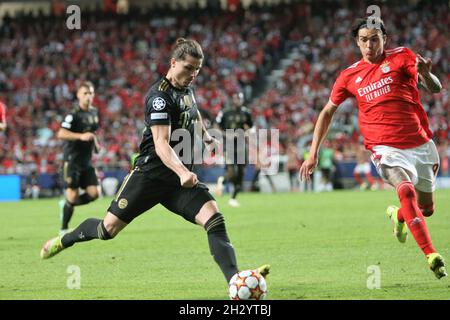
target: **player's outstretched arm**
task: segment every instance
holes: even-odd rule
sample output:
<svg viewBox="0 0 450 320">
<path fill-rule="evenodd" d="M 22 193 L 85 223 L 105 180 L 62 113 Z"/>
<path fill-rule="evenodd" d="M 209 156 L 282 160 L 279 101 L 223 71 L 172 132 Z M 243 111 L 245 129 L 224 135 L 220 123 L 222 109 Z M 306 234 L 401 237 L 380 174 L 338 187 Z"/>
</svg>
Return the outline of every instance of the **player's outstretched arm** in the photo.
<svg viewBox="0 0 450 320">
<path fill-rule="evenodd" d="M 419 77 L 422 83 L 426 89 L 432 93 L 438 93 L 442 90 L 442 86 L 439 80 L 435 75 L 431 73 L 432 62 L 430 58 L 425 58 L 418 54 L 417 55 L 417 66 Z"/>
<path fill-rule="evenodd" d="M 303 163 L 300 169 L 300 180 L 310 180 L 310 175 L 312 174 L 318 163 L 318 156 L 321 145 L 328 132 L 333 116 L 338 106 L 335 105 L 329 100 L 319 115 L 314 131 L 312 144 L 311 144 L 309 156 Z"/>
<path fill-rule="evenodd" d="M 192 172 L 188 170 L 178 157 L 175 152 L 172 148 L 169 143 L 170 133 L 170 125 L 153 125 L 151 129 L 155 146 L 155 150 L 158 156 L 164 164 L 166 166 L 173 171 L 179 176 L 181 185 L 189 188 L 195 186 L 198 182 L 197 176 Z"/>
</svg>

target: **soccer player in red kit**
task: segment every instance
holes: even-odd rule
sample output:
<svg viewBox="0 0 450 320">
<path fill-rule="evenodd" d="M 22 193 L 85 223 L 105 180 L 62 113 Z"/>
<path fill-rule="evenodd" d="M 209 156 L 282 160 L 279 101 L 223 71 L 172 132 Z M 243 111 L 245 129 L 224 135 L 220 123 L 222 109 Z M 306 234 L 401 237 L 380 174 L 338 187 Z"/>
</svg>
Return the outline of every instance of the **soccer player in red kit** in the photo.
<svg viewBox="0 0 450 320">
<path fill-rule="evenodd" d="M 5 131 L 7 127 L 6 118 L 6 107 L 0 100 L 0 132 L 3 131 Z"/>
<path fill-rule="evenodd" d="M 432 215 L 434 210 L 435 177 L 439 167 L 439 157 L 429 128 L 427 116 L 420 102 L 418 90 L 418 82 L 432 93 L 438 93 L 441 89 L 440 81 L 431 73 L 431 61 L 413 53 L 410 49 L 403 47 L 388 50 L 384 49 L 387 37 L 382 19 L 370 17 L 356 20 L 352 28 L 352 34 L 362 54 L 362 59 L 341 72 L 333 87 L 329 101 L 319 115 L 315 128 L 309 157 L 300 168 L 300 179 L 309 179 L 318 162 L 318 155 L 321 144 L 326 136 L 334 114 L 340 104 L 349 97 L 355 97 L 358 103 L 360 132 L 364 138 L 365 147 L 373 153 L 371 157 L 381 177 L 396 188 L 401 207 L 389 206 L 386 213 L 394 224 L 394 233 L 400 242 L 406 242 L 408 228 L 420 248 L 426 256 L 430 268 L 438 279 L 447 275 L 444 260 L 433 246 L 424 218 Z"/>
</svg>

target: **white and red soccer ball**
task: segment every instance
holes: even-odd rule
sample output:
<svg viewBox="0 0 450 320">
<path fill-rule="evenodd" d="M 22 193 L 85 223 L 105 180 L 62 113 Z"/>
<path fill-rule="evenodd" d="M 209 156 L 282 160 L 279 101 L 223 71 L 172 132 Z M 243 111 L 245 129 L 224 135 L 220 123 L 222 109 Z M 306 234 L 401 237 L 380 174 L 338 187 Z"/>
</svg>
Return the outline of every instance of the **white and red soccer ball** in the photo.
<svg viewBox="0 0 450 320">
<path fill-rule="evenodd" d="M 232 277 L 229 283 L 229 296 L 231 300 L 265 300 L 267 293 L 267 287 L 266 282 L 263 276 L 254 270 L 246 270 L 237 273 Z"/>
</svg>

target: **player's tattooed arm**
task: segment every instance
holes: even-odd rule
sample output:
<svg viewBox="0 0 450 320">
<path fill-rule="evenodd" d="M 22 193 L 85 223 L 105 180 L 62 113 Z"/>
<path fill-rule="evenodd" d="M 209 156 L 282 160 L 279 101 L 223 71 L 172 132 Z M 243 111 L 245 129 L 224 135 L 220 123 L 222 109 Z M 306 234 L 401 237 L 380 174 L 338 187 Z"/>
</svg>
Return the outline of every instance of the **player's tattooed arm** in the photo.
<svg viewBox="0 0 450 320">
<path fill-rule="evenodd" d="M 438 93 L 442 90 L 442 86 L 439 80 L 435 75 L 431 73 L 432 62 L 430 58 L 425 58 L 418 54 L 417 55 L 417 65 L 419 77 L 422 84 L 426 89 L 433 93 Z"/>
<path fill-rule="evenodd" d="M 197 176 L 193 172 L 189 171 L 179 158 L 175 152 L 172 148 L 169 143 L 170 137 L 170 125 L 153 125 L 151 129 L 155 146 L 155 150 L 158 156 L 161 160 L 169 169 L 173 171 L 179 176 L 181 185 L 189 188 L 195 186 L 198 182 Z"/>
</svg>

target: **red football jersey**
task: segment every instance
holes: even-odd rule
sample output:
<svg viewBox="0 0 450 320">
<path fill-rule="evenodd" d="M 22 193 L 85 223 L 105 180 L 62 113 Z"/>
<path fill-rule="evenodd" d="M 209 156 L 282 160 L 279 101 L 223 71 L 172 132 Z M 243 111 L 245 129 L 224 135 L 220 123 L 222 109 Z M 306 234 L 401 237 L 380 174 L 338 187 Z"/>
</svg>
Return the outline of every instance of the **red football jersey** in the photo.
<svg viewBox="0 0 450 320">
<path fill-rule="evenodd" d="M 354 96 L 357 100 L 359 112 L 359 124 L 366 148 L 370 150 L 376 145 L 385 145 L 402 149 L 413 148 L 428 142 L 433 135 L 429 128 L 428 119 L 419 98 L 418 87 L 417 57 L 410 49 L 402 47 L 384 51 L 381 62 L 373 64 L 366 62 L 362 59 L 341 72 L 334 85 L 331 94 L 330 99 L 333 104 L 338 105 L 349 97 Z"/>
</svg>

